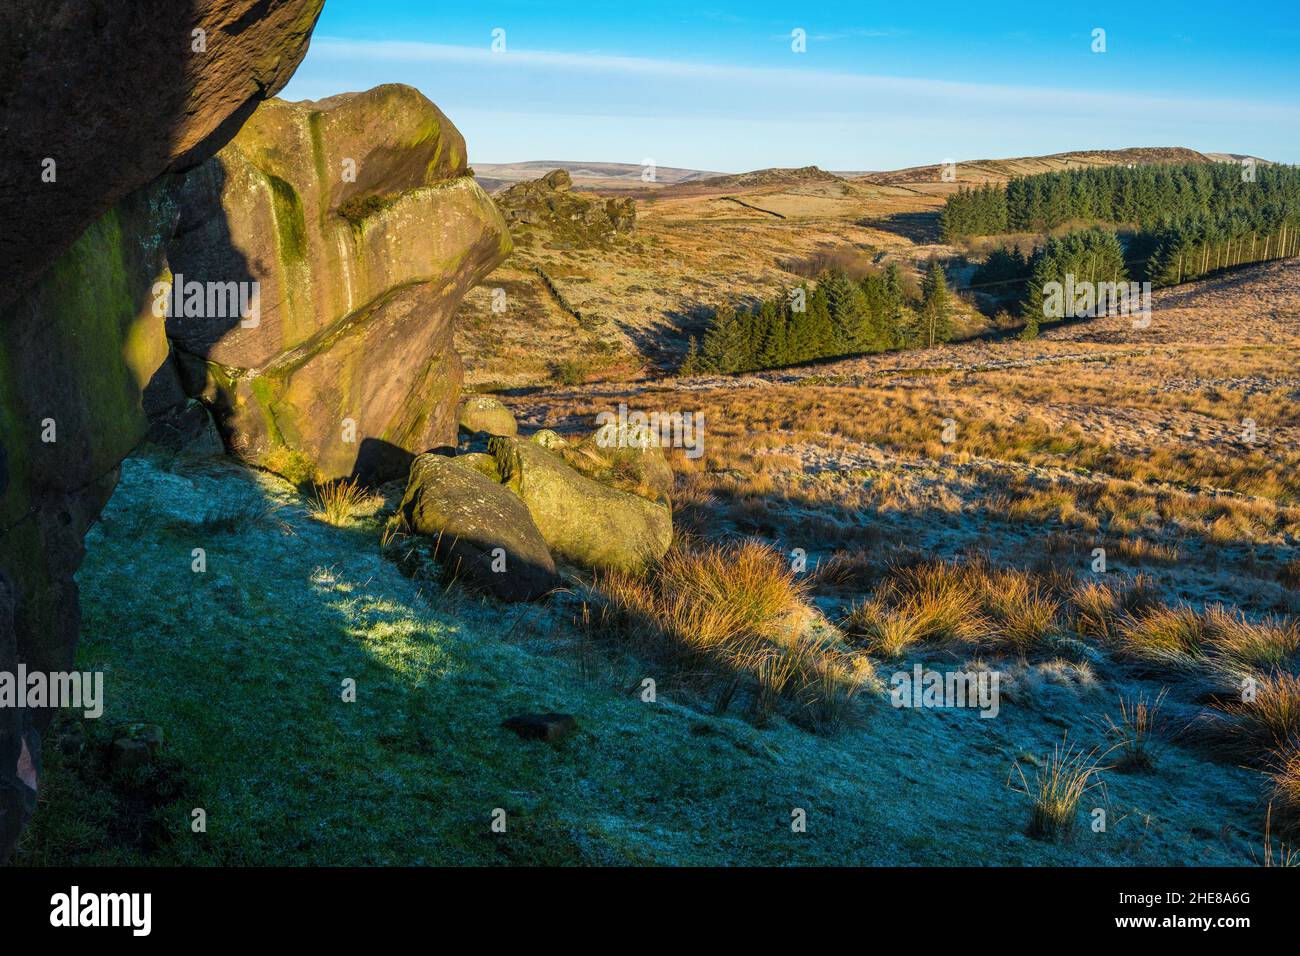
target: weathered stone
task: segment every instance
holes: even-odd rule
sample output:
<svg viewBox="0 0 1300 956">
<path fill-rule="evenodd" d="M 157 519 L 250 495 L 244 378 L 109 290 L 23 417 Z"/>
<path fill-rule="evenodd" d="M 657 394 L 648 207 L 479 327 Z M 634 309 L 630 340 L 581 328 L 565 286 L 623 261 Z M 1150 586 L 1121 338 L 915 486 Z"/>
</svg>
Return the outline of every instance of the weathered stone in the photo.
<svg viewBox="0 0 1300 956">
<path fill-rule="evenodd" d="M 256 281 L 261 291 L 259 321 L 169 316 L 167 330 L 181 352 L 188 390 L 209 402 L 231 449 L 273 469 L 276 449 L 287 448 L 310 458 L 320 480 L 357 475 L 376 482 L 406 469 L 414 453 L 455 442 L 461 363 L 452 346 L 452 313 L 465 293 L 510 252 L 509 235 L 496 208 L 467 172 L 463 139 L 443 114 L 415 89 L 391 85 L 314 102 L 268 101 L 228 146 L 185 178 L 179 192 L 181 223 L 169 249 L 172 271 L 188 282 Z M 354 163 L 356 182 L 342 176 Z"/>
<path fill-rule="evenodd" d="M 550 429 L 541 429 L 529 436 L 529 441 L 548 449 L 560 449 L 568 446 L 568 442 L 561 435 Z"/>
<path fill-rule="evenodd" d="M 502 480 L 521 498 L 557 560 L 592 569 L 636 569 L 666 554 L 672 538 L 671 510 L 665 502 L 657 502 L 606 486 L 579 473 L 556 453 L 531 442 L 510 438 L 493 438 L 492 448 Z"/>
<path fill-rule="evenodd" d="M 300 62 L 324 0 L 55 0 L 6 0 L 0 58 L 0 141 L 5 155 L 0 167 L 0 222 L 33 226 L 0 230 L 0 262 L 5 263 L 5 281 L 0 284 L 0 311 L 9 304 L 114 205 L 167 170 L 195 165 L 223 146 L 261 101 L 281 90 Z M 53 183 L 42 178 L 46 158 L 55 161 Z M 202 30 L 203 48 L 197 51 L 195 30 Z"/>
<path fill-rule="evenodd" d="M 455 578 L 509 601 L 534 600 L 553 590 L 560 582 L 545 540 L 522 502 L 505 487 L 482 474 L 471 465 L 457 464 L 454 459 L 431 454 L 417 457 L 412 467 L 408 489 L 398 512 L 409 531 L 435 538 L 435 555 Z"/>
<path fill-rule="evenodd" d="M 548 743 L 553 743 L 574 732 L 577 728 L 577 722 L 572 715 L 560 713 L 547 713 L 543 714 L 525 714 L 513 716 L 502 722 L 501 726 L 512 731 L 522 739 L 533 740 L 541 740 Z"/>
<path fill-rule="evenodd" d="M 518 426 L 513 414 L 501 401 L 486 395 L 473 395 L 465 398 L 461 403 L 458 410 L 458 421 L 460 429 L 468 434 L 483 433 L 493 435 L 512 436 L 517 434 Z"/>
<path fill-rule="evenodd" d="M 281 89 L 301 59 L 323 0 L 137 0 L 128 4 L 96 0 L 9 0 L 0 50 L 0 219 L 14 226 L 0 232 L 0 261 L 6 265 L 0 292 L 0 572 L 11 588 L 12 625 L 0 629 L 0 659 L 10 653 L 34 670 L 66 670 L 72 662 L 80 619 L 74 575 L 82 559 L 83 536 L 114 489 L 119 462 L 147 433 L 143 392 L 165 366 L 168 350 L 162 320 L 152 309 L 153 282 L 166 276 L 165 247 L 178 214 L 161 175 L 196 163 L 222 147 L 261 100 Z M 21 726 L 0 714 L 0 860 L 9 855 L 40 768 L 40 737 L 53 711 L 24 712 Z M 211 44 L 196 53 L 196 30 Z"/>
<path fill-rule="evenodd" d="M 627 491 L 655 501 L 669 499 L 674 483 L 674 475 L 662 448 L 655 437 L 646 428 L 621 428 L 615 423 L 602 427 L 578 444 L 561 449 L 561 453 L 567 462 L 584 475 L 620 490 Z"/>
<path fill-rule="evenodd" d="M 481 452 L 471 452 L 463 454 L 459 454 L 449 460 L 459 466 L 468 467 L 487 477 L 495 483 L 501 483 L 501 476 L 497 470 L 495 458 L 491 455 Z"/>
</svg>

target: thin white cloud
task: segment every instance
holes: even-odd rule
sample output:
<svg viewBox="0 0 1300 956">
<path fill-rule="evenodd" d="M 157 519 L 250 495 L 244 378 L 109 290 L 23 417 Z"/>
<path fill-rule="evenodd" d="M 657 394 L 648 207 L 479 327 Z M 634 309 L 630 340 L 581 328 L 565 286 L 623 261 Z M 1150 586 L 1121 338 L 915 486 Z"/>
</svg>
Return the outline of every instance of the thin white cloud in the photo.
<svg viewBox="0 0 1300 956">
<path fill-rule="evenodd" d="M 1300 107 L 1262 100 L 1173 96 L 1154 93 L 1127 93 L 958 82 L 918 78 L 891 77 L 797 67 L 760 67 L 590 53 L 512 49 L 494 54 L 486 43 L 481 47 L 401 41 L 376 41 L 318 37 L 312 42 L 311 55 L 318 63 L 358 63 L 470 65 L 504 71 L 529 69 L 556 72 L 719 82 L 747 85 L 756 90 L 777 89 L 787 94 L 801 90 L 822 97 L 835 93 L 850 97 L 892 97 L 904 100 L 930 99 L 944 101 L 953 106 L 968 104 L 1043 109 L 1094 116 L 1143 115 L 1194 120 L 1210 117 L 1231 117 L 1234 122 L 1300 123 Z"/>
</svg>

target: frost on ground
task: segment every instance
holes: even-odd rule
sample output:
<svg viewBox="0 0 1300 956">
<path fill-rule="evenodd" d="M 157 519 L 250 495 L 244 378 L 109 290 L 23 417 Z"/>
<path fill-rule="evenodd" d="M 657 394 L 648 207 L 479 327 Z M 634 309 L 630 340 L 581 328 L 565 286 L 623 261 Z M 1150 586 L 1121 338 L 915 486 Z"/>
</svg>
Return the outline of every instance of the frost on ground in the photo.
<svg viewBox="0 0 1300 956">
<path fill-rule="evenodd" d="M 46 806 L 22 845 L 20 862 L 187 864 L 545 863 L 782 864 L 1244 864 L 1258 847 L 1259 775 L 1182 745 L 1163 751 L 1156 773 L 1106 773 L 1104 790 L 1091 794 L 1073 838 L 1048 843 L 1025 834 L 1031 801 L 1015 789 L 1014 764 L 1033 774 L 1065 734 L 1090 746 L 1103 740 L 1092 718 L 1109 711 L 1134 681 L 1109 668 L 1099 677 L 1077 661 L 980 664 L 1007 668 L 1007 689 L 996 720 L 969 710 L 894 709 L 884 682 L 917 663 L 942 670 L 968 666 L 965 659 L 934 647 L 876 666 L 882 681 L 857 700 L 854 719 L 835 735 L 815 735 L 777 718 L 761 730 L 735 715 L 707 713 L 663 691 L 653 703 L 642 701 L 642 680 L 655 671 L 625 653 L 599 627 L 584 629 L 576 594 L 538 606 L 507 606 L 403 575 L 378 548 L 380 513 L 337 528 L 311 518 L 306 502 L 279 480 L 223 462 L 142 456 L 125 462 L 120 486 L 93 533 L 80 579 L 86 624 L 77 665 L 106 672 L 106 713 L 99 722 L 64 717 L 51 735 Z M 144 723 L 162 728 L 166 743 L 154 764 L 125 773 L 94 758 L 121 728 Z M 521 740 L 498 725 L 513 713 L 573 713 L 579 730 L 555 745 Z M 206 811 L 206 833 L 192 831 L 194 809 Z M 1104 833 L 1089 825 L 1097 808 L 1107 811 Z M 343 701 L 347 681 L 355 681 L 355 702 Z M 807 830 L 791 825 L 803 810 Z"/>
</svg>

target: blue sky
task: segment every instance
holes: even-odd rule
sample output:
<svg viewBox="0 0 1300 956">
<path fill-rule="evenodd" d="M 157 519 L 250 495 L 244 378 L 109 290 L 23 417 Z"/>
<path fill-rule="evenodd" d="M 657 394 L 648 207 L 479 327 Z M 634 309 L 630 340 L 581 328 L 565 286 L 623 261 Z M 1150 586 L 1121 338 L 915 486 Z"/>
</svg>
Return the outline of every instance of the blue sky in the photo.
<svg viewBox="0 0 1300 956">
<path fill-rule="evenodd" d="M 813 164 L 834 170 L 883 169 L 934 162 L 1140 145 L 1182 145 L 1206 151 L 1245 152 L 1288 163 L 1300 162 L 1300 3 L 1036 2 L 755 2 L 720 4 L 710 0 L 607 4 L 435 2 L 428 0 L 327 0 L 307 58 L 282 96 L 309 100 L 392 81 L 415 85 L 443 109 L 467 138 L 471 163 L 556 159 L 660 164 L 724 171 Z M 806 53 L 791 50 L 794 29 L 806 33 Z M 1093 53 L 1093 30 L 1105 30 L 1105 53 Z M 492 52 L 493 30 L 504 30 L 505 52 Z"/>
</svg>

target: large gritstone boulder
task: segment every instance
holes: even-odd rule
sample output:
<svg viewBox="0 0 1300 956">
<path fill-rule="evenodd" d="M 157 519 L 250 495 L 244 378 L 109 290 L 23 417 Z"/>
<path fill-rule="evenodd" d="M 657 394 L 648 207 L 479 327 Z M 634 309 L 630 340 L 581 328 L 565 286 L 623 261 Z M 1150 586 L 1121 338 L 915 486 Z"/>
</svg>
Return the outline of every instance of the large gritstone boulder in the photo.
<svg viewBox="0 0 1300 956">
<path fill-rule="evenodd" d="M 0 36 L 0 138 L 4 155 L 0 177 L 0 261 L 5 264 L 5 281 L 0 284 L 0 309 L 4 308 L 120 199 L 166 172 L 197 164 L 223 146 L 262 101 L 283 88 L 301 61 L 324 0 L 4 0 Z"/>
<path fill-rule="evenodd" d="M 594 569 L 637 569 L 663 556 L 672 540 L 671 510 L 666 502 L 658 502 L 607 486 L 578 472 L 555 452 L 535 443 L 515 438 L 494 438 L 491 443 L 499 474 L 508 487 L 520 496 L 555 557 L 562 562 Z"/>
<path fill-rule="evenodd" d="M 168 254 L 177 285 L 202 289 L 233 282 L 257 290 L 257 306 L 238 311 L 173 308 L 166 321 L 189 392 L 210 404 L 232 450 L 270 468 L 293 456 L 306 459 L 320 481 L 352 475 L 376 481 L 401 475 L 417 452 L 456 442 L 461 364 L 452 347 L 452 315 L 465 293 L 510 252 L 509 234 L 495 206 L 467 171 L 464 140 L 444 115 L 416 89 L 391 85 L 314 102 L 267 101 L 225 149 L 186 177 L 179 191 L 180 225 Z"/>
<path fill-rule="evenodd" d="M 435 554 L 453 576 L 471 585 L 488 591 L 502 599 L 516 601 L 536 599 L 553 590 L 560 582 L 546 543 L 522 501 L 507 488 L 478 471 L 473 464 L 435 454 L 425 454 L 415 459 L 399 514 L 409 530 L 434 539 Z"/>
<path fill-rule="evenodd" d="M 0 264 L 0 577 L 7 582 L 0 600 L 0 667 L 17 660 L 33 671 L 67 670 L 73 660 L 80 619 L 74 575 L 82 559 L 83 537 L 115 486 L 119 462 L 147 433 L 145 390 L 165 393 L 175 383 L 162 317 L 153 310 L 154 284 L 167 276 L 165 250 L 178 216 L 165 174 L 193 166 L 222 148 L 260 101 L 280 90 L 301 60 L 323 0 L 7 0 L 0 18 L 0 222 Z M 40 738 L 53 714 L 38 710 L 0 714 L 0 859 L 8 856 L 40 780 Z"/>
</svg>

